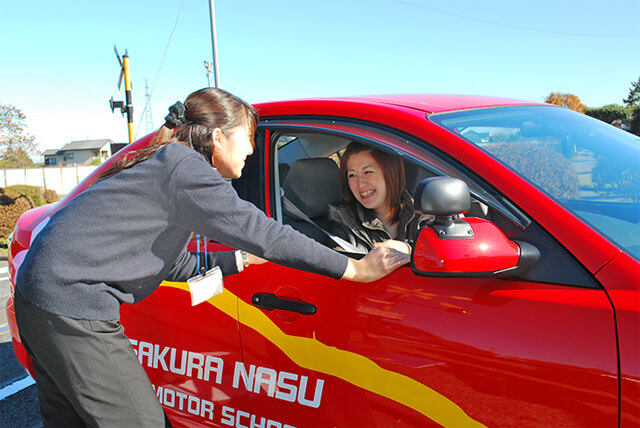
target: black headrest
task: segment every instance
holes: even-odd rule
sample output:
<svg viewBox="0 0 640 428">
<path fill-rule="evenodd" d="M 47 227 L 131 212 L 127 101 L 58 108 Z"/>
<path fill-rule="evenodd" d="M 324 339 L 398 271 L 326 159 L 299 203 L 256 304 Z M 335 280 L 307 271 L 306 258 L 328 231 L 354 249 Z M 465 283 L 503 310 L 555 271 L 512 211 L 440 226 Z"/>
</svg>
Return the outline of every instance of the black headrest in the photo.
<svg viewBox="0 0 640 428">
<path fill-rule="evenodd" d="M 338 204 L 341 198 L 339 169 L 335 162 L 328 158 L 311 158 L 309 159 L 301 159 L 294 162 L 283 183 L 284 196 L 294 204 L 309 217 L 318 217 L 326 215 L 329 204 Z"/>
</svg>

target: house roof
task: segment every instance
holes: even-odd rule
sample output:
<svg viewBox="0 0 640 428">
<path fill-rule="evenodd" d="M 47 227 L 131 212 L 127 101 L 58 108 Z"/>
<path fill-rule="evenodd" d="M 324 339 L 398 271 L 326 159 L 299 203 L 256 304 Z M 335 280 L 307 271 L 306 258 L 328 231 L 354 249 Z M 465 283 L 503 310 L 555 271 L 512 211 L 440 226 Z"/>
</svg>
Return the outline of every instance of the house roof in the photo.
<svg viewBox="0 0 640 428">
<path fill-rule="evenodd" d="M 110 144 L 115 142 L 109 139 L 101 139 L 99 140 L 87 140 L 73 141 L 65 145 L 60 151 L 85 150 L 94 150 L 99 149 L 106 144 Z"/>
<path fill-rule="evenodd" d="M 61 154 L 61 151 L 58 149 L 47 149 L 49 150 L 45 150 L 42 154 L 44 156 L 53 156 L 59 154 Z"/>
</svg>

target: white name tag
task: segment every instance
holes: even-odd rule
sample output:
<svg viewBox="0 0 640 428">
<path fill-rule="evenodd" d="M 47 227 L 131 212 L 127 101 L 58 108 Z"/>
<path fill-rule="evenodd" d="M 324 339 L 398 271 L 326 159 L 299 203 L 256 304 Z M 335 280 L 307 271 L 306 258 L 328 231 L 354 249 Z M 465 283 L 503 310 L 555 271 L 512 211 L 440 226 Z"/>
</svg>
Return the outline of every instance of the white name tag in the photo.
<svg viewBox="0 0 640 428">
<path fill-rule="evenodd" d="M 223 280 L 222 273 L 219 267 L 216 266 L 205 273 L 198 275 L 187 280 L 191 295 L 192 306 L 197 305 L 223 292 Z"/>
</svg>

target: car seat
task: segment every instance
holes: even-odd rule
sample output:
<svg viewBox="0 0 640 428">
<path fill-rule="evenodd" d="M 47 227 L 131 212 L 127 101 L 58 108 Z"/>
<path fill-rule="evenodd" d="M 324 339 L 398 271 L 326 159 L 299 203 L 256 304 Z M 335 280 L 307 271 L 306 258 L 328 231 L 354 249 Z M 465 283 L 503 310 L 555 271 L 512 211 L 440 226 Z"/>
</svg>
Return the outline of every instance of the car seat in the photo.
<svg viewBox="0 0 640 428">
<path fill-rule="evenodd" d="M 329 204 L 337 205 L 341 201 L 340 178 L 339 168 L 333 160 L 328 158 L 310 158 L 295 161 L 287 174 L 283 184 L 283 197 L 289 200 L 293 204 L 317 225 L 315 226 L 302 218 L 283 204 L 283 211 L 284 215 L 283 222 L 290 225 L 299 231 L 319 242 L 329 245 L 330 239 L 317 226 L 329 230 L 330 222 L 327 217 Z"/>
<path fill-rule="evenodd" d="M 412 163 L 404 162 L 405 176 L 405 187 L 410 193 L 413 196 L 418 185 L 420 181 L 426 178 L 434 176 L 435 174 L 431 172 Z"/>
<path fill-rule="evenodd" d="M 279 178 L 279 182 L 280 186 L 282 186 L 287 175 L 290 169 L 289 165 L 285 163 L 280 163 L 278 164 Z"/>
</svg>

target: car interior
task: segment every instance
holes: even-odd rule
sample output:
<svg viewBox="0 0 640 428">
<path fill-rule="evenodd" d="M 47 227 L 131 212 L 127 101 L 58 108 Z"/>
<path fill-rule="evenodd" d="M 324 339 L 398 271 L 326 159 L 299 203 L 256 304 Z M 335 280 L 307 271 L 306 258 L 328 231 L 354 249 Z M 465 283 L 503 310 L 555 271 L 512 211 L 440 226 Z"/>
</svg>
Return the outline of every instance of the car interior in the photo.
<svg viewBox="0 0 640 428">
<path fill-rule="evenodd" d="M 308 132 L 289 132 L 277 135 L 277 168 L 275 168 L 276 179 L 280 186 L 281 197 L 276 209 L 278 219 L 319 242 L 345 252 L 356 252 L 355 248 L 345 248 L 329 236 L 330 222 L 327 217 L 329 205 L 339 205 L 342 200 L 339 165 L 344 148 L 353 140 L 342 136 Z M 409 162 L 405 158 L 404 163 L 406 184 L 405 188 L 413 195 L 420 181 L 428 177 L 443 174 L 425 167 Z M 467 216 L 490 218 L 489 206 L 480 200 L 472 197 L 472 207 Z M 385 150 L 385 146 L 379 146 L 378 149 Z"/>
</svg>

